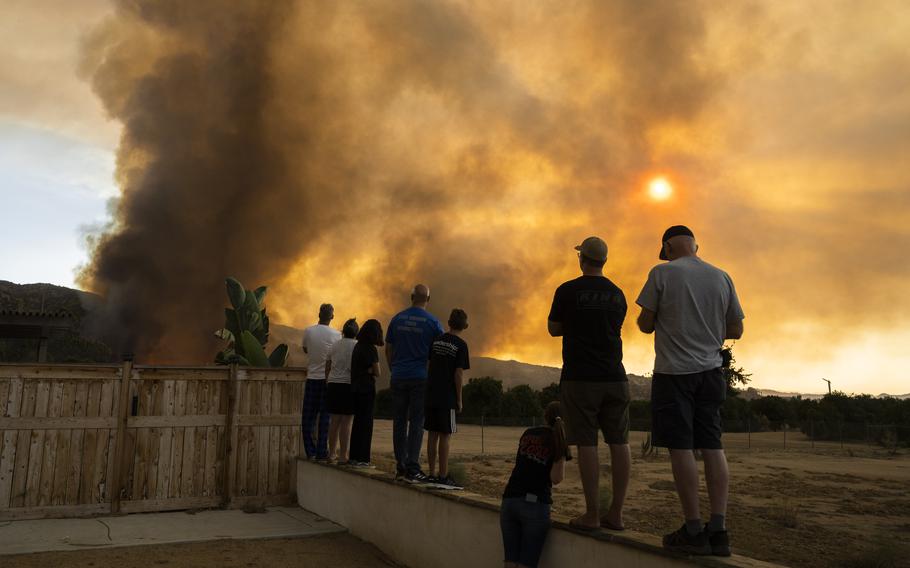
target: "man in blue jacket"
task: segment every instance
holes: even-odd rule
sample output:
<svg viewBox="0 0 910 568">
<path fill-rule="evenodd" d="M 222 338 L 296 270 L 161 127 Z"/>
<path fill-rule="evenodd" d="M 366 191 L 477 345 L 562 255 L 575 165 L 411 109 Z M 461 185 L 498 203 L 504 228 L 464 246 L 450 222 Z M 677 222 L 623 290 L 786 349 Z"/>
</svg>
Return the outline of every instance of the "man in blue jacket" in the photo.
<svg viewBox="0 0 910 568">
<path fill-rule="evenodd" d="M 391 371 L 391 386 L 394 401 L 393 438 L 394 451 L 397 464 L 397 477 L 402 477 L 412 483 L 426 482 L 426 475 L 420 468 L 420 454 L 423 436 L 425 397 L 427 377 L 427 365 L 430 346 L 435 338 L 444 332 L 438 319 L 426 310 L 430 295 L 427 285 L 417 284 L 411 294 L 411 306 L 394 316 L 387 328 L 386 343 L 386 355 Z"/>
</svg>

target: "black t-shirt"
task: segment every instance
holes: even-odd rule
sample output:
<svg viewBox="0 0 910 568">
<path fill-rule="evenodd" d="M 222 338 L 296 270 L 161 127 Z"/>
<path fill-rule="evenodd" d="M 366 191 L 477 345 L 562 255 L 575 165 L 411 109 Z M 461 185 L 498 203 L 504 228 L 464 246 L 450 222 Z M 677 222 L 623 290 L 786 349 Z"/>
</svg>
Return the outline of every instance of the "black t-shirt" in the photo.
<svg viewBox="0 0 910 568">
<path fill-rule="evenodd" d="M 515 497 L 524 498 L 529 493 L 537 496 L 537 502 L 548 504 L 552 503 L 551 491 L 552 485 L 550 474 L 554 459 L 554 441 L 552 429 L 548 425 L 527 429 L 521 437 L 514 467 L 502 497 Z"/>
<path fill-rule="evenodd" d="M 464 340 L 457 336 L 450 333 L 445 333 L 435 339 L 431 346 L 429 353 L 429 365 L 426 395 L 426 403 L 429 408 L 457 409 L 457 396 L 454 379 L 455 369 L 460 368 L 466 370 L 470 368 L 468 346 Z"/>
<path fill-rule="evenodd" d="M 563 324 L 563 365 L 561 380 L 620 382 L 628 381 L 622 362 L 622 349 L 621 330 L 627 309 L 626 300 L 621 290 L 605 276 L 582 276 L 557 287 L 548 320 Z"/>
<path fill-rule="evenodd" d="M 358 341 L 354 347 L 352 352 L 351 371 L 351 388 L 352 392 L 371 392 L 375 390 L 375 378 L 370 372 L 374 363 L 379 361 L 378 353 L 375 345 L 365 341 Z"/>
</svg>

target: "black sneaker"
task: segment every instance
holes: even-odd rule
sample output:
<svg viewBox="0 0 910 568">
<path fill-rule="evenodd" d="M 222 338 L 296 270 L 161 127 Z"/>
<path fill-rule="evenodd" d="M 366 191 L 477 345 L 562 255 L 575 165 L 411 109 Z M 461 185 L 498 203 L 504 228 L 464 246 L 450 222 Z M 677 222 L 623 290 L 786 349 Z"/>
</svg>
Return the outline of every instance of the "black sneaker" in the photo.
<svg viewBox="0 0 910 568">
<path fill-rule="evenodd" d="M 463 489 L 463 487 L 458 484 L 451 476 L 447 476 L 438 480 L 439 484 L 451 489 Z"/>
<path fill-rule="evenodd" d="M 663 546 L 665 549 L 682 552 L 693 555 L 712 555 L 712 549 L 708 539 L 707 533 L 703 531 L 694 536 L 690 535 L 684 523 L 681 528 L 674 532 L 668 534 L 663 537 Z"/>
<path fill-rule="evenodd" d="M 708 535 L 708 539 L 713 555 L 727 557 L 731 556 L 731 550 L 728 533 L 726 530 L 718 531 L 711 531 L 708 524 L 705 524 L 704 533 Z"/>
<path fill-rule="evenodd" d="M 419 484 L 427 482 L 428 478 L 421 470 L 417 470 L 412 472 L 408 472 L 405 478 L 406 481 L 413 484 Z"/>
</svg>

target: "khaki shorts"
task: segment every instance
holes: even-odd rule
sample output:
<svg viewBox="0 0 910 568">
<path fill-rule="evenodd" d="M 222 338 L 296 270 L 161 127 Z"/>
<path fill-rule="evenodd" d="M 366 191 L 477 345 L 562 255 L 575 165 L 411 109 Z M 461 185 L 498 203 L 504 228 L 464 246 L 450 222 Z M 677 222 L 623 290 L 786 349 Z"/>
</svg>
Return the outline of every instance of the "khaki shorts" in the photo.
<svg viewBox="0 0 910 568">
<path fill-rule="evenodd" d="M 602 431 L 606 444 L 628 444 L 630 395 L 628 382 L 562 381 L 560 385 L 560 398 L 563 419 L 567 430 L 567 441 L 570 445 L 587 446 L 597 446 L 597 430 Z"/>
</svg>

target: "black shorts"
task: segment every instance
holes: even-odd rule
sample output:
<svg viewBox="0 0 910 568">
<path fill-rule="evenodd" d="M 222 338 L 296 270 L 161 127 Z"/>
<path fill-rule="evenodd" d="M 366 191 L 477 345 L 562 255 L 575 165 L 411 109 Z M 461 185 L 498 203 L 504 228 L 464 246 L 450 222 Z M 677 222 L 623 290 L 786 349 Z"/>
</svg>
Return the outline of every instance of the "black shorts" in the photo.
<svg viewBox="0 0 910 568">
<path fill-rule="evenodd" d="M 351 385 L 347 383 L 328 383 L 327 388 L 327 409 L 330 414 L 347 415 L 353 415 L 354 411 L 353 398 L 351 392 Z"/>
<path fill-rule="evenodd" d="M 652 420 L 652 445 L 672 449 L 722 449 L 721 437 L 722 429 L 720 410 L 726 395 L 726 384 L 722 368 L 718 368 L 693 374 L 677 375 L 654 373 L 651 390 Z"/>
<path fill-rule="evenodd" d="M 456 433 L 457 429 L 456 420 L 456 409 L 433 407 L 427 407 L 425 410 L 424 429 L 431 432 L 450 434 Z"/>
</svg>

